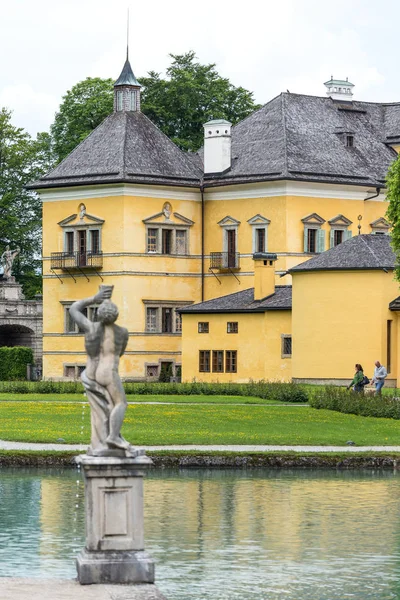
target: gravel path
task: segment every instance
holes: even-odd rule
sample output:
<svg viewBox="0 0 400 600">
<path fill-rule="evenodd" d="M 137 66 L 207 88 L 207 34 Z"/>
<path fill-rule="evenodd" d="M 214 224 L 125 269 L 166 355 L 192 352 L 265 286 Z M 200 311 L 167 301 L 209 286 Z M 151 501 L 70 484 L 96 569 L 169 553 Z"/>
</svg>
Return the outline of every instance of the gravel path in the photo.
<svg viewBox="0 0 400 600">
<path fill-rule="evenodd" d="M 261 452 L 281 452 L 285 451 L 304 452 L 344 452 L 348 453 L 357 452 L 400 452 L 400 446 L 308 446 L 248 445 L 171 445 L 169 446 L 143 446 L 144 449 L 150 451 L 200 451 L 205 452 L 226 451 L 238 453 Z M 50 451 L 86 451 L 88 445 L 66 444 L 27 443 L 6 441 L 0 440 L 0 450 Z"/>
</svg>

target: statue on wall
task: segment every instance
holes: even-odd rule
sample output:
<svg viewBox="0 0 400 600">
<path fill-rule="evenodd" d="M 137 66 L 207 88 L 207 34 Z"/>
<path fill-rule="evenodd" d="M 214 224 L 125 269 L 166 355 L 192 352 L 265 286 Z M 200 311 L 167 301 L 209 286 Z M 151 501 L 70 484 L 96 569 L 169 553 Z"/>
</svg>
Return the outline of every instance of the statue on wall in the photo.
<svg viewBox="0 0 400 600">
<path fill-rule="evenodd" d="M 0 258 L 0 262 L 3 268 L 3 279 L 9 279 L 12 274 L 12 269 L 13 263 L 16 257 L 20 253 L 20 248 L 18 247 L 14 250 L 10 250 L 10 246 L 7 244 L 6 249 L 3 253 Z"/>
<path fill-rule="evenodd" d="M 81 203 L 79 207 L 79 216 L 80 220 L 83 220 L 86 214 L 86 208 L 85 204 Z"/>
<path fill-rule="evenodd" d="M 70 308 L 69 314 L 74 321 L 85 334 L 85 347 L 87 354 L 87 362 L 86 367 L 81 376 L 91 409 L 91 445 L 87 454 L 99 456 L 115 455 L 136 456 L 144 454 L 144 451 L 133 447 L 122 437 L 120 432 L 127 406 L 127 401 L 120 377 L 118 372 L 120 356 L 124 354 L 128 341 L 128 330 L 115 324 L 118 316 L 118 308 L 111 300 L 113 286 L 101 285 L 97 294 L 92 297 L 74 302 Z M 100 304 L 97 313 L 97 322 L 90 321 L 84 314 L 85 309 L 94 304 Z"/>
<path fill-rule="evenodd" d="M 172 208 L 170 203 L 169 202 L 165 202 L 163 206 L 162 212 L 164 215 L 166 221 L 170 220 L 170 217 L 172 212 Z"/>
</svg>

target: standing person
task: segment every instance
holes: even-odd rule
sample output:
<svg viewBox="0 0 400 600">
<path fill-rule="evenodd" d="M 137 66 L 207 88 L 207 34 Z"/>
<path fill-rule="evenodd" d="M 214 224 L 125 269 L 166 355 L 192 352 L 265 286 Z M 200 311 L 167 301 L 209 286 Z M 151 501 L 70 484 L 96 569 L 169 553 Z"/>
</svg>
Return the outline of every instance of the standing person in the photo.
<svg viewBox="0 0 400 600">
<path fill-rule="evenodd" d="M 375 395 L 379 395 L 381 394 L 381 390 L 384 385 L 385 381 L 386 376 L 387 378 L 387 371 L 385 367 L 378 361 L 376 361 L 375 364 L 374 375 L 371 384 L 375 383 L 375 389 L 376 387 Z"/>
<path fill-rule="evenodd" d="M 346 389 L 350 389 L 353 385 L 353 391 L 358 392 L 363 392 L 364 390 L 364 374 L 363 369 L 361 365 L 357 363 L 355 366 L 356 371 L 354 377 L 352 381 Z"/>
</svg>

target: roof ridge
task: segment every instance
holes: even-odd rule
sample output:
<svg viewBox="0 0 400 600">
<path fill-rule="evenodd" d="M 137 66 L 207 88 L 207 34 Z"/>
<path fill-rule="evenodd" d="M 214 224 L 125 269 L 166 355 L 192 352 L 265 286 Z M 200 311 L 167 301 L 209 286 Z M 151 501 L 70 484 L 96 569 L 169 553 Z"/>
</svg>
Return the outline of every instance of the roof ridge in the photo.
<svg viewBox="0 0 400 600">
<path fill-rule="evenodd" d="M 187 152 L 184 151 L 167 135 L 146 115 L 143 112 L 139 113 L 153 125 L 161 134 L 164 137 L 172 144 L 174 145 L 184 158 L 188 165 L 189 166 L 190 165 L 191 167 L 196 169 L 200 173 L 199 178 L 200 179 L 203 175 L 202 171 L 199 169 L 189 157 L 187 153 Z"/>
<path fill-rule="evenodd" d="M 127 121 L 128 117 L 128 113 L 125 111 L 123 112 L 125 120 L 124 135 L 122 151 L 123 165 L 123 173 L 122 173 L 125 178 L 126 175 L 126 165 L 127 145 L 127 135 L 128 125 Z"/>
<path fill-rule="evenodd" d="M 369 245 L 364 237 L 362 237 L 361 240 L 365 245 L 369 251 L 373 256 L 377 263 L 378 265 L 379 263 L 379 259 L 378 257 L 370 245 Z M 369 237 L 368 239 L 370 239 Z"/>
<path fill-rule="evenodd" d="M 281 96 L 282 96 L 283 92 L 281 92 L 281 93 L 277 95 L 257 109 L 252 112 L 234 125 L 233 124 L 232 130 L 245 121 L 256 114 L 264 109 L 269 105 L 276 100 Z"/>
<path fill-rule="evenodd" d="M 288 175 L 289 171 L 288 162 L 287 139 L 286 124 L 286 108 L 287 108 L 285 104 L 285 94 L 281 94 L 282 100 L 281 104 L 282 118 L 283 135 L 284 145 L 284 175 Z"/>
</svg>

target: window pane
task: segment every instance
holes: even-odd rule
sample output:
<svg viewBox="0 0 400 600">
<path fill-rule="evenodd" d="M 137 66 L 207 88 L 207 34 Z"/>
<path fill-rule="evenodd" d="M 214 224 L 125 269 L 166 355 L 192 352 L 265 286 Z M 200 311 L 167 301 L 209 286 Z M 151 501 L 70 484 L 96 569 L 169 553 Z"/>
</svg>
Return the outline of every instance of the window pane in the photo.
<svg viewBox="0 0 400 600">
<path fill-rule="evenodd" d="M 282 342 L 283 346 L 282 350 L 282 354 L 285 355 L 291 356 L 292 352 L 292 338 L 289 336 L 285 336 L 287 337 L 283 337 Z"/>
<path fill-rule="evenodd" d="M 65 250 L 68 254 L 72 254 L 74 251 L 74 233 L 72 232 L 66 232 L 65 241 Z"/>
<path fill-rule="evenodd" d="M 209 333 L 209 323 L 207 322 L 198 322 L 198 333 Z"/>
<path fill-rule="evenodd" d="M 147 252 L 157 252 L 158 240 L 158 229 L 153 228 L 149 228 L 147 232 Z"/>
<path fill-rule="evenodd" d="M 130 94 L 130 105 L 129 110 L 132 111 L 136 111 L 136 91 L 131 91 Z"/>
<path fill-rule="evenodd" d="M 238 333 L 238 322 L 228 322 L 227 325 L 227 333 Z"/>
<path fill-rule="evenodd" d="M 172 252 L 172 230 L 163 229 L 162 232 L 162 253 L 165 254 L 171 254 Z"/>
<path fill-rule="evenodd" d="M 162 308 L 162 332 L 164 333 L 168 333 L 172 332 L 172 308 Z"/>
<path fill-rule="evenodd" d="M 159 373 L 159 370 L 158 365 L 147 365 L 146 368 L 146 377 L 151 378 L 157 378 Z"/>
<path fill-rule="evenodd" d="M 226 372 L 230 372 L 232 373 L 237 372 L 237 351 L 226 351 Z"/>
<path fill-rule="evenodd" d="M 65 308 L 65 331 L 71 333 L 71 332 L 75 332 L 77 331 L 77 327 L 74 322 L 70 315 L 69 308 Z"/>
<path fill-rule="evenodd" d="M 90 234 L 91 236 L 91 250 L 92 254 L 98 254 L 100 250 L 100 246 L 99 243 L 100 241 L 99 230 L 91 230 Z"/>
<path fill-rule="evenodd" d="M 343 230 L 334 230 L 334 246 L 336 246 L 341 243 L 343 242 Z"/>
<path fill-rule="evenodd" d="M 176 230 L 176 254 L 180 254 L 182 255 L 187 254 L 187 231 L 185 230 Z"/>
<path fill-rule="evenodd" d="M 157 322 L 158 310 L 159 309 L 155 308 L 148 307 L 146 311 L 146 331 L 151 332 L 157 332 L 158 328 L 157 327 Z"/>
<path fill-rule="evenodd" d="M 122 111 L 123 105 L 123 91 L 122 93 L 121 91 L 117 93 L 117 109 L 118 111 Z"/>
<path fill-rule="evenodd" d="M 317 230 L 315 229 L 308 229 L 307 236 L 307 251 L 310 253 L 316 253 L 316 246 Z"/>
<path fill-rule="evenodd" d="M 265 252 L 265 229 L 263 228 L 261 229 L 256 229 L 256 252 Z"/>
<path fill-rule="evenodd" d="M 210 372 L 210 351 L 199 351 L 199 371 L 202 372 Z"/>
<path fill-rule="evenodd" d="M 175 311 L 175 332 L 177 333 L 181 333 L 182 331 L 182 319 L 181 314 Z"/>
<path fill-rule="evenodd" d="M 75 366 L 66 365 L 64 368 L 64 375 L 65 377 L 74 379 L 75 377 Z"/>
<path fill-rule="evenodd" d="M 224 352 L 222 351 L 213 351 L 213 360 L 212 371 L 215 372 L 223 372 L 223 358 Z"/>
</svg>

